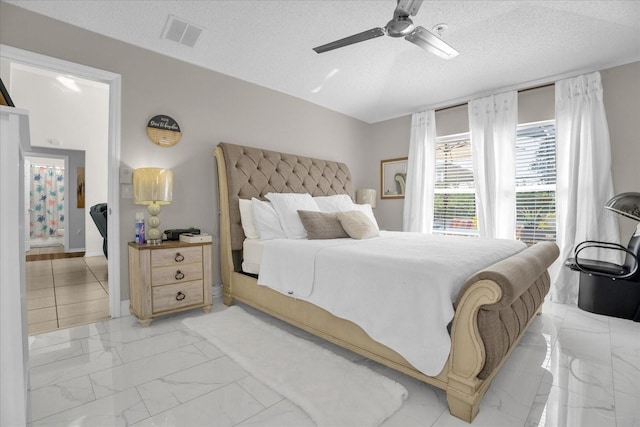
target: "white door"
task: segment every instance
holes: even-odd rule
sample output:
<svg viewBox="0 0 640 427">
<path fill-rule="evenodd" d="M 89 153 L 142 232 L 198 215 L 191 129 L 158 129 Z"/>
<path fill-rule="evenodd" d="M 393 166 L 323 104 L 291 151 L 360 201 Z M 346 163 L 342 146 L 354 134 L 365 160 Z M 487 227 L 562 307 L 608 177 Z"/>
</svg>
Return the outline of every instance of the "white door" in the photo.
<svg viewBox="0 0 640 427">
<path fill-rule="evenodd" d="M 30 189 L 30 166 L 31 164 L 29 160 L 25 158 L 24 161 L 24 201 L 25 207 L 24 211 L 25 219 L 24 227 L 25 231 L 25 252 L 30 251 L 30 214 L 32 210 L 30 204 L 31 204 Z"/>
</svg>

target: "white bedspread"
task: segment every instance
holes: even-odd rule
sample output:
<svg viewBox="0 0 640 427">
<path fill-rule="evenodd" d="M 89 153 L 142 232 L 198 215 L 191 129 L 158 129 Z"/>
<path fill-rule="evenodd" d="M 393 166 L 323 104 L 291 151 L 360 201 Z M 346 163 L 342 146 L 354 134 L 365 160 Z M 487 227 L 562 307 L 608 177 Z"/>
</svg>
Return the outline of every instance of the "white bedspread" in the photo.
<svg viewBox="0 0 640 427">
<path fill-rule="evenodd" d="M 434 376 L 442 370 L 450 352 L 450 338 L 446 327 L 454 316 L 453 303 L 464 282 L 476 272 L 525 249 L 526 245 L 518 241 L 432 235 L 397 232 L 381 232 L 381 237 L 365 240 L 340 239 L 328 240 L 292 240 L 278 239 L 265 242 L 258 283 L 272 288 L 290 296 L 308 301 L 342 318 L 352 321 L 362 328 L 375 340 L 395 350 L 416 368 L 427 375 Z"/>
</svg>

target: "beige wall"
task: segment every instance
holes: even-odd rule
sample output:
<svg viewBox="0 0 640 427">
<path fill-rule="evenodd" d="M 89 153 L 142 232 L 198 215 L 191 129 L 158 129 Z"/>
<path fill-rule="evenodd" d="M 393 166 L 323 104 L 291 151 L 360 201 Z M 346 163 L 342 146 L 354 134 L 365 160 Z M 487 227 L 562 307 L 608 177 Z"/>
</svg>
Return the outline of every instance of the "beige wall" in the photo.
<svg viewBox="0 0 640 427">
<path fill-rule="evenodd" d="M 356 188 L 364 184 L 367 176 L 366 139 L 368 125 L 363 122 L 292 97 L 155 53 L 48 18 L 5 3 L 0 3 L 0 43 L 116 73 L 122 75 L 122 120 L 121 165 L 125 167 L 160 166 L 174 169 L 174 198 L 172 204 L 162 208 L 160 229 L 195 226 L 218 235 L 217 182 L 213 148 L 220 141 L 247 145 L 346 162 L 351 168 Z M 145 210 L 130 199 L 121 199 L 120 217 L 122 242 L 120 263 L 122 300 L 128 299 L 129 292 L 128 281 L 127 242 L 133 240 L 135 212 Z M 183 134 L 181 141 L 174 147 L 158 147 L 149 140 L 145 130 L 148 120 L 156 114 L 165 114 L 174 118 L 180 126 Z M 212 258 L 215 271 L 214 281 L 220 284 L 218 241 Z"/>
<path fill-rule="evenodd" d="M 408 156 L 410 135 L 411 116 L 402 117 L 369 125 L 368 131 L 370 144 L 369 159 L 370 163 L 368 184 L 377 191 L 377 206 L 374 212 L 381 229 L 392 230 L 402 230 L 402 209 L 404 199 L 380 199 L 381 189 L 380 176 L 381 168 L 380 164 L 381 160 Z"/>
<path fill-rule="evenodd" d="M 631 191 L 640 192 L 640 138 L 638 134 L 638 124 L 640 120 L 640 62 L 629 64 L 601 71 L 603 86 L 605 107 L 609 125 L 612 155 L 612 170 L 615 194 Z M 378 164 L 383 159 L 407 156 L 409 149 L 410 128 L 411 116 L 406 116 L 371 125 L 369 139 L 373 145 L 371 164 Z M 548 86 L 521 92 L 519 96 L 518 108 L 519 123 L 526 123 L 554 118 L 554 86 Z M 467 132 L 469 127 L 466 104 L 458 107 L 436 112 L 437 136 Z M 375 215 L 382 227 L 392 230 L 401 230 L 403 200 L 379 200 Z M 620 218 L 621 240 L 626 242 L 633 232 L 636 223 L 630 219 Z M 370 177 L 369 181 L 379 180 L 379 170 L 370 172 L 378 175 Z"/>
<path fill-rule="evenodd" d="M 612 171 L 615 193 L 630 192 L 640 192 L 640 137 L 639 133 L 640 115 L 640 62 L 633 63 L 601 71 L 605 108 L 609 127 L 612 155 Z M 621 241 L 626 242 L 632 235 L 637 223 L 629 219 L 618 216 L 621 230 Z"/>
</svg>

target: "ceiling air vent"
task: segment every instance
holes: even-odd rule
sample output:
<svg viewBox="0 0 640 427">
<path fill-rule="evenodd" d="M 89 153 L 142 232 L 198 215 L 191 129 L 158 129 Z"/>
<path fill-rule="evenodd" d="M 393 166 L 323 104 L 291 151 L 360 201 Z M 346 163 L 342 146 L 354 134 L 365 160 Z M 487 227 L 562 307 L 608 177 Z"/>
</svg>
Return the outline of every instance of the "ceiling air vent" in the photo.
<svg viewBox="0 0 640 427">
<path fill-rule="evenodd" d="M 203 28 L 198 27 L 184 20 L 173 15 L 170 15 L 165 26 L 162 37 L 169 40 L 191 47 L 194 47 L 203 30 Z"/>
</svg>

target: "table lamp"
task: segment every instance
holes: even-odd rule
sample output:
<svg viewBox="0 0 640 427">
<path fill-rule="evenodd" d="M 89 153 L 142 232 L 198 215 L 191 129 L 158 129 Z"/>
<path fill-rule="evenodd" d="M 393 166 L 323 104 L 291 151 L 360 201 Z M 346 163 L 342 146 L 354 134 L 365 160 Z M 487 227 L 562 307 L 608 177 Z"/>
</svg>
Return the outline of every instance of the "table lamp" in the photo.
<svg viewBox="0 0 640 427">
<path fill-rule="evenodd" d="M 167 169 L 150 167 L 135 169 L 133 173 L 133 181 L 134 199 L 136 204 L 147 205 L 150 216 L 147 222 L 146 233 L 146 242 L 152 244 L 159 244 L 162 240 L 162 233 L 158 227 L 160 224 L 159 216 L 161 205 L 168 205 L 172 202 L 173 170 Z"/>
<path fill-rule="evenodd" d="M 364 188 L 365 189 L 358 189 L 356 192 L 356 204 L 370 204 L 374 209 L 376 206 L 376 190 Z"/>
</svg>

